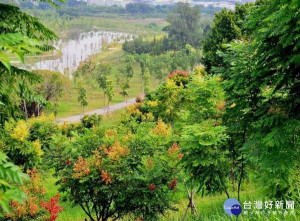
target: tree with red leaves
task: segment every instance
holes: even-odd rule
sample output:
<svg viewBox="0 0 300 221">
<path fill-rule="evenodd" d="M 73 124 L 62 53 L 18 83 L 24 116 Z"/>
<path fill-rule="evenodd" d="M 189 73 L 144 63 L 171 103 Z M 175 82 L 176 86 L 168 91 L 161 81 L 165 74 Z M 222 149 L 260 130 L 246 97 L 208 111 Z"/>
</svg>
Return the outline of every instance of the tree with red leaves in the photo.
<svg viewBox="0 0 300 221">
<path fill-rule="evenodd" d="M 42 206 L 49 212 L 51 216 L 48 220 L 51 221 L 53 221 L 57 219 L 58 215 L 58 213 L 62 211 L 63 209 L 63 207 L 60 207 L 58 204 L 60 196 L 58 192 L 55 196 L 51 197 L 49 201 L 47 202 L 41 202 Z"/>
</svg>

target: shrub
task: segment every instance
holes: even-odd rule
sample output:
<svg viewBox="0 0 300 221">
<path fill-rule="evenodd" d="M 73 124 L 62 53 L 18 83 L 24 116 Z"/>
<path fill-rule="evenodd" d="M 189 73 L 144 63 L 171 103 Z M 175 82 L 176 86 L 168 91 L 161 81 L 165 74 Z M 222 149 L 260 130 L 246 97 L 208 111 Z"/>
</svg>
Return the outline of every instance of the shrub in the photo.
<svg viewBox="0 0 300 221">
<path fill-rule="evenodd" d="M 94 127 L 99 126 L 101 121 L 102 121 L 102 116 L 100 115 L 95 114 L 91 115 L 85 115 L 81 120 L 82 125 L 86 128 L 90 128 Z"/>
<path fill-rule="evenodd" d="M 168 73 L 168 78 L 173 80 L 176 84 L 178 86 L 182 85 L 185 86 L 189 81 L 189 73 L 185 71 L 179 70 L 173 72 L 169 74 Z"/>
<path fill-rule="evenodd" d="M 22 203 L 13 200 L 10 203 L 12 210 L 6 213 L 6 217 L 12 220 L 46 220 L 53 221 L 58 217 L 58 213 L 62 211 L 62 207 L 59 207 L 57 204 L 59 200 L 59 194 L 51 198 L 48 202 L 44 202 L 45 195 L 46 191 L 43 189 L 40 178 L 39 174 L 35 168 L 27 171 L 28 176 L 31 178 L 31 182 L 27 182 L 20 188 L 27 194 L 27 199 Z"/>
<path fill-rule="evenodd" d="M 61 133 L 58 126 L 54 121 L 54 117 L 46 117 L 43 115 L 38 118 L 33 118 L 28 121 L 20 120 L 17 121 L 13 120 L 6 122 L 0 134 L 1 138 L 0 145 L 2 149 L 15 164 L 23 167 L 24 171 L 25 171 L 41 164 L 44 153 L 49 147 L 51 140 L 53 135 Z"/>
<path fill-rule="evenodd" d="M 64 209 L 58 205 L 59 200 L 60 196 L 58 192 L 56 195 L 50 198 L 49 202 L 41 202 L 41 205 L 49 212 L 51 216 L 48 220 L 50 221 L 54 221 L 58 217 L 58 213 L 62 211 Z"/>
</svg>

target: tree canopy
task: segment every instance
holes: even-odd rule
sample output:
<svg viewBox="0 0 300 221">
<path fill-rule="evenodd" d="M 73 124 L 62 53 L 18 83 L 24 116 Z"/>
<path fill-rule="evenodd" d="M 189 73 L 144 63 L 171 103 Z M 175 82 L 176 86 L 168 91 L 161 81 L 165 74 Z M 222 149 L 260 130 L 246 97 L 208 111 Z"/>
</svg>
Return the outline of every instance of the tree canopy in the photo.
<svg viewBox="0 0 300 221">
<path fill-rule="evenodd" d="M 201 34 L 202 30 L 200 24 L 200 7 L 191 7 L 190 4 L 186 3 L 179 2 L 177 5 L 167 17 L 167 20 L 170 24 L 164 29 L 167 31 L 169 39 L 171 40 L 171 44 L 173 44 L 176 49 L 184 47 L 187 43 L 195 47 L 200 45 Z"/>
<path fill-rule="evenodd" d="M 28 94 L 34 95 L 29 88 L 27 82 L 31 83 L 40 80 L 38 76 L 30 72 L 12 65 L 10 61 L 12 57 L 18 58 L 24 64 L 24 55 L 31 54 L 38 54 L 55 49 L 48 43 L 57 38 L 55 34 L 38 21 L 38 19 L 21 11 L 18 7 L 1 3 L 0 6 L 0 123 L 2 123 L 10 117 L 14 117 L 18 115 L 20 102 L 23 100 L 29 100 L 38 99 L 31 96 Z M 55 5 L 55 2 L 49 0 L 48 2 Z M 28 96 L 26 97 L 22 96 L 27 92 Z"/>
<path fill-rule="evenodd" d="M 248 9 L 254 4 L 252 3 L 246 3 L 248 4 L 241 5 L 237 4 L 235 11 L 224 9 L 220 12 L 216 13 L 211 28 L 203 42 L 203 60 L 207 70 L 210 71 L 213 66 L 217 67 L 223 65 L 222 58 L 217 55 L 215 52 L 224 50 L 222 45 L 230 42 L 235 39 L 240 39 L 244 36 L 245 32 L 243 26 Z"/>
<path fill-rule="evenodd" d="M 299 110 L 300 78 L 299 41 L 298 37 L 300 32 L 299 25 L 299 1 L 271 1 L 267 0 L 261 2 L 252 9 L 245 23 L 245 28 L 252 30 L 247 39 L 237 40 L 223 46 L 227 50 L 218 52 L 224 63 L 224 68 L 215 68 L 214 70 L 222 75 L 228 108 L 226 122 L 231 129 L 234 148 L 241 148 L 242 157 L 246 158 L 250 168 L 255 168 L 257 177 L 263 182 L 270 195 L 278 197 L 286 197 L 294 191 L 292 183 L 299 177 L 295 172 L 299 166 L 299 147 L 300 119 Z"/>
</svg>

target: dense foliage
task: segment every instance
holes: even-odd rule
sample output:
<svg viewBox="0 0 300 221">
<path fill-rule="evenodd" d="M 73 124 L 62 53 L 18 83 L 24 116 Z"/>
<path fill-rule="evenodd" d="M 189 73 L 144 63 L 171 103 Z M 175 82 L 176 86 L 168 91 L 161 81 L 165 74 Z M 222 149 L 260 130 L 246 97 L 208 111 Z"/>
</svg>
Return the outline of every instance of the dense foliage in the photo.
<svg viewBox="0 0 300 221">
<path fill-rule="evenodd" d="M 189 3 L 178 3 L 169 14 L 166 20 L 170 23 L 164 29 L 169 35 L 158 39 L 156 38 L 152 41 L 144 41 L 142 37 L 137 38 L 132 41 L 128 41 L 123 44 L 123 50 L 132 54 L 137 53 L 137 54 L 150 53 L 156 55 L 161 54 L 169 50 L 179 50 L 183 48 L 187 45 L 191 45 L 192 47 L 199 48 L 201 41 L 203 37 L 203 29 L 205 29 L 201 23 L 200 16 L 201 16 L 199 7 L 192 8 Z"/>
<path fill-rule="evenodd" d="M 226 69 L 216 69 L 224 79 L 224 88 L 227 96 L 226 100 L 228 104 L 235 106 L 228 112 L 227 121 L 232 129 L 235 148 L 241 147 L 243 156 L 250 163 L 249 167 L 257 170 L 257 176 L 263 183 L 271 196 L 300 198 L 294 191 L 299 188 L 292 185 L 300 177 L 294 172 L 298 169 L 299 149 L 299 90 L 299 42 L 295 36 L 299 35 L 298 25 L 299 17 L 298 13 L 299 3 L 286 1 L 264 1 L 251 10 L 246 27 L 252 30 L 248 40 L 232 42 L 226 46 L 226 53 L 219 52 L 225 63 Z M 240 137 L 235 136 L 240 133 Z M 237 147 L 236 143 L 240 143 Z"/>
<path fill-rule="evenodd" d="M 11 211 L 9 204 L 12 201 L 19 202 L 23 202 L 26 198 L 26 196 L 22 190 L 18 189 L 18 185 L 22 185 L 24 181 L 24 180 L 28 180 L 29 178 L 26 174 L 22 173 L 17 166 L 10 162 L 9 162 L 8 158 L 4 153 L 0 152 L 0 182 L 1 180 L 0 189 L 1 193 L 0 206 L 1 206 L 0 211 L 0 219 L 3 215 L 3 212 L 7 213 Z"/>
<path fill-rule="evenodd" d="M 237 4 L 235 11 L 224 9 L 220 12 L 216 13 L 214 19 L 211 29 L 207 34 L 207 35 L 203 42 L 203 49 L 204 53 L 203 54 L 204 58 L 203 60 L 206 67 L 209 72 L 213 65 L 216 67 L 223 66 L 222 58 L 217 55 L 216 51 L 224 51 L 223 44 L 228 43 L 235 39 L 240 39 L 247 33 L 247 29 L 243 26 L 245 18 L 247 14 L 247 9 L 254 5 L 252 3 L 246 3 L 248 4 L 241 5 Z"/>
<path fill-rule="evenodd" d="M 108 64 L 100 64 L 90 60 L 82 64 L 73 77 L 79 91 L 78 100 L 84 108 L 87 104 L 87 92 L 82 83 L 94 84 L 97 89 L 101 89 L 110 105 L 114 94 L 114 87 L 120 86 L 122 96 L 127 97 L 134 72 L 138 71 L 144 96 L 137 97 L 136 103 L 127 107 L 120 117 L 120 122 L 115 126 L 105 127 L 102 123 L 102 117 L 97 115 L 85 116 L 77 123 L 57 123 L 54 116 L 45 116 L 40 105 L 46 105 L 47 101 L 59 97 L 66 82 L 59 74 L 45 71 L 28 72 L 13 66 L 9 60 L 15 55 L 22 61 L 25 54 L 40 53 L 52 49 L 49 42 L 55 38 L 55 34 L 39 23 L 37 19 L 22 12 L 16 6 L 0 4 L 0 107 L 0 219 L 21 220 L 56 220 L 63 209 L 59 204 L 60 197 L 85 214 L 84 219 L 102 221 L 123 219 L 132 220 L 159 220 L 187 204 L 183 220 L 190 208 L 193 220 L 205 218 L 196 210 L 195 195 L 200 192 L 202 197 L 207 195 L 222 196 L 217 201 L 233 197 L 242 202 L 249 196 L 240 194 L 249 183 L 262 188 L 261 198 L 281 200 L 293 200 L 297 206 L 300 202 L 299 190 L 300 128 L 299 102 L 300 84 L 299 1 L 279 0 L 261 0 L 253 4 L 237 5 L 235 11 L 223 10 L 217 14 L 203 47 L 205 67 L 201 65 L 200 41 L 203 36 L 198 9 L 180 2 L 169 17 L 168 37 L 156 38 L 150 43 L 141 37 L 122 45 L 125 52 L 124 63 L 117 71 Z M 50 173 L 55 177 L 59 193 L 51 197 L 46 197 L 42 176 Z M 139 5 L 128 5 L 127 10 L 148 11 L 151 7 Z M 150 87 L 152 76 L 162 83 L 155 90 Z M 68 7 L 80 7 L 86 3 L 68 0 Z M 269 215 L 253 216 L 253 220 L 269 219 Z M 282 214 L 276 214 L 271 219 L 288 219 Z M 231 219 L 225 213 L 215 220 Z M 32 82 L 41 80 L 41 75 L 44 81 L 33 86 Z M 20 106 L 26 115 L 21 116 Z M 210 219 L 214 219 L 216 214 L 210 214 Z M 114 74 L 118 82 L 112 81 Z M 296 215 L 289 218 L 297 220 Z"/>
<path fill-rule="evenodd" d="M 176 164 L 173 160 L 173 155 L 168 155 L 168 150 L 172 145 L 172 135 L 171 131 L 161 132 L 160 124 L 156 125 L 152 123 L 150 124 L 145 124 L 136 131 L 126 130 L 120 131 L 113 129 L 104 130 L 100 128 L 94 128 L 86 131 L 79 137 L 77 134 L 75 142 L 66 142 L 64 147 L 54 145 L 51 149 L 59 158 L 54 164 L 57 173 L 61 178 L 60 182 L 61 186 L 60 190 L 67 193 L 69 199 L 75 204 L 81 207 L 91 220 L 106 220 L 110 217 L 117 220 L 127 214 L 131 214 L 136 217 L 141 216 L 148 220 L 155 220 L 158 214 L 163 214 L 166 209 L 172 208 L 171 204 L 173 192 L 169 185 L 174 177 L 176 177 Z"/>
<path fill-rule="evenodd" d="M 19 8 L 14 6 L 1 3 L 0 8 L 0 75 L 0 123 L 2 124 L 10 117 L 20 116 L 19 106 L 23 102 L 42 102 L 43 100 L 40 96 L 33 93 L 29 86 L 28 82 L 31 83 L 36 83 L 40 78 L 36 75 L 28 71 L 13 66 L 10 61 L 13 56 L 17 58 L 24 63 L 24 54 L 37 54 L 54 49 L 49 44 L 49 42 L 56 38 L 56 35 L 39 22 L 36 18 L 21 12 Z"/>
<path fill-rule="evenodd" d="M 167 20 L 170 24 L 164 29 L 167 31 L 169 40 L 171 41 L 172 46 L 176 49 L 184 47 L 187 43 L 195 47 L 200 45 L 201 34 L 202 30 L 200 24 L 200 8 L 198 7 L 191 8 L 190 4 L 184 3 L 179 2 L 177 5 L 168 16 Z"/>
</svg>

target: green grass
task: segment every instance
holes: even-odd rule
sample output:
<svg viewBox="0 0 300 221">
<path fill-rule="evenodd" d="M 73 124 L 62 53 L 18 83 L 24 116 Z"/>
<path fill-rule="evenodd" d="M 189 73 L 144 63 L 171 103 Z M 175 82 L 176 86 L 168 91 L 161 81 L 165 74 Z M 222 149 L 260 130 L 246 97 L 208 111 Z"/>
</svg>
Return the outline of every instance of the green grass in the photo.
<svg viewBox="0 0 300 221">
<path fill-rule="evenodd" d="M 271 215 L 258 215 L 254 214 L 244 215 L 243 212 L 243 203 L 246 201 L 252 201 L 252 209 L 255 200 L 260 200 L 264 201 L 265 195 L 255 183 L 243 183 L 242 188 L 240 201 L 242 208 L 242 213 L 238 216 L 231 216 L 225 213 L 223 209 L 223 205 L 227 197 L 225 194 L 219 194 L 204 196 L 202 198 L 200 193 L 196 194 L 194 202 L 199 213 L 199 217 L 192 216 L 190 209 L 188 212 L 185 220 L 188 221 L 198 220 L 205 221 L 228 221 L 232 220 L 247 221 L 261 221 L 265 220 L 276 221 L 283 220 L 292 221 L 296 221 L 300 220 L 294 215 L 289 215 L 285 217 L 282 215 L 273 215 L 271 212 Z M 188 204 L 188 200 L 186 196 L 187 195 L 183 187 L 181 185 L 179 196 L 178 195 L 179 201 L 175 206 L 177 207 L 178 211 L 168 211 L 165 216 L 161 216 L 161 221 L 177 221 L 181 220 L 184 215 L 185 210 Z M 230 197 L 237 199 L 237 195 L 236 191 L 229 191 Z M 296 208 L 295 212 L 297 215 L 300 213 L 299 209 Z M 273 207 L 273 209 L 275 205 L 275 201 Z"/>
<path fill-rule="evenodd" d="M 192 221 L 196 220 L 207 221 L 231 221 L 235 220 L 244 221 L 262 221 L 266 220 L 271 221 L 278 221 L 282 220 L 291 221 L 298 221 L 299 219 L 294 215 L 288 215 L 285 217 L 282 215 L 275 215 L 271 214 L 270 216 L 266 215 L 265 216 L 259 215 L 246 215 L 242 214 L 238 216 L 231 216 L 226 214 L 223 209 L 223 203 L 227 198 L 225 194 L 219 194 L 204 196 L 202 198 L 199 192 L 195 197 L 194 202 L 199 213 L 199 217 L 192 216 L 190 210 L 188 212 L 185 221 Z M 164 216 L 160 216 L 160 220 L 165 221 L 181 221 L 184 215 L 185 210 L 188 204 L 188 200 L 186 196 L 186 191 L 183 185 L 179 185 L 177 190 L 176 197 L 178 200 L 174 207 L 178 209 L 174 211 L 169 210 Z M 65 208 L 59 215 L 57 221 L 63 221 L 83 220 L 87 217 L 79 206 L 72 206 L 70 202 L 60 202 L 59 205 Z M 243 209 L 243 201 L 252 201 L 252 205 L 255 200 L 261 200 L 264 195 L 257 187 L 254 183 L 243 184 L 241 194 L 241 198 L 240 202 Z M 58 188 L 55 184 L 56 180 L 52 175 L 53 171 L 48 171 L 44 176 L 43 184 L 45 189 L 47 190 L 47 197 L 48 199 L 58 192 Z M 237 198 L 236 192 L 230 192 L 230 197 Z M 300 210 L 296 208 L 295 214 L 299 215 Z M 130 218 L 125 217 L 121 220 L 130 221 Z M 119 115 L 121 111 L 119 111 L 114 114 Z"/>
</svg>

